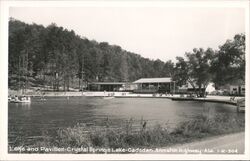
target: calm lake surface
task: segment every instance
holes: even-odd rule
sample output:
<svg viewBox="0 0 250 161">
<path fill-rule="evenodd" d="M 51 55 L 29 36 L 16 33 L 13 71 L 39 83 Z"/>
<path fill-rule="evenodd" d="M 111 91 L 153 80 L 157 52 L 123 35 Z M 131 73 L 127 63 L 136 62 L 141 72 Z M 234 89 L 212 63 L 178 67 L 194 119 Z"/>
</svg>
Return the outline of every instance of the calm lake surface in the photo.
<svg viewBox="0 0 250 161">
<path fill-rule="evenodd" d="M 230 115 L 237 115 L 235 106 L 214 103 L 175 101 L 169 99 L 157 98 L 122 98 L 106 99 L 94 97 L 70 97 L 69 101 L 66 97 L 50 97 L 45 100 L 47 101 L 42 101 L 38 98 L 32 98 L 32 104 L 27 104 L 9 103 L 8 113 L 9 113 L 8 121 L 9 133 L 9 143 L 14 142 L 19 137 L 27 138 L 32 137 L 38 137 L 49 131 L 54 131 L 59 128 L 71 127 L 79 123 L 85 123 L 91 126 L 93 125 L 98 126 L 105 126 L 104 123 L 107 119 L 111 121 L 111 126 L 115 126 L 119 127 L 125 121 L 132 119 L 136 122 L 138 122 L 142 119 L 148 122 L 147 126 L 150 126 L 159 123 L 163 126 L 167 126 L 170 128 L 174 128 L 179 122 L 184 121 L 203 113 L 208 114 L 212 116 L 217 113 L 224 113 Z M 239 115 L 237 116 L 241 117 L 243 116 Z"/>
</svg>

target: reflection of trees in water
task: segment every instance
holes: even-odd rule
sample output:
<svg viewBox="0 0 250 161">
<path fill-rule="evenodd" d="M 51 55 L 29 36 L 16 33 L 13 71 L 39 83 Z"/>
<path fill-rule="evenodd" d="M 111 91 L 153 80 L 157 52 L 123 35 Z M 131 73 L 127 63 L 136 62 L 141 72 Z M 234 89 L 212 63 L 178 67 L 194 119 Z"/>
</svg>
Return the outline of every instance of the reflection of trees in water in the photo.
<svg viewBox="0 0 250 161">
<path fill-rule="evenodd" d="M 205 115 L 209 118 L 213 118 L 215 116 L 216 112 L 215 107 L 213 105 L 205 103 L 203 103 L 202 109 L 202 113 L 200 114 Z"/>
<path fill-rule="evenodd" d="M 31 108 L 31 103 L 14 103 L 15 105 L 15 107 L 22 108 L 24 110 L 30 110 Z"/>
<path fill-rule="evenodd" d="M 102 99 L 92 98 L 73 97 L 68 100 L 65 98 L 60 98 L 49 98 L 44 102 L 38 101 L 35 97 L 31 104 L 9 104 L 9 120 L 9 132 L 12 136 L 8 139 L 13 142 L 16 138 L 17 140 L 28 139 L 25 137 L 34 137 L 35 140 L 39 140 L 39 137 L 35 138 L 34 136 L 42 136 L 47 135 L 56 136 L 56 130 L 59 128 L 71 127 L 79 123 L 83 123 L 90 127 L 104 127 L 108 125 L 111 128 L 127 127 L 127 130 L 132 129 L 134 130 L 142 128 L 146 121 L 144 128 L 148 129 L 157 124 L 170 129 L 176 127 L 179 122 L 188 121 L 200 114 L 206 114 L 212 117 L 219 113 L 227 115 L 232 114 L 237 115 L 236 111 L 233 106 L 214 103 L 186 102 L 175 102 L 167 100 L 162 100 L 160 101 L 155 99 L 151 100 L 147 99 L 124 99 L 114 99 L 111 101 L 106 101 Z M 161 112 L 154 113 L 153 109 Z M 149 113 L 153 113 L 153 115 L 146 115 Z M 164 118 L 161 116 L 167 116 Z"/>
</svg>

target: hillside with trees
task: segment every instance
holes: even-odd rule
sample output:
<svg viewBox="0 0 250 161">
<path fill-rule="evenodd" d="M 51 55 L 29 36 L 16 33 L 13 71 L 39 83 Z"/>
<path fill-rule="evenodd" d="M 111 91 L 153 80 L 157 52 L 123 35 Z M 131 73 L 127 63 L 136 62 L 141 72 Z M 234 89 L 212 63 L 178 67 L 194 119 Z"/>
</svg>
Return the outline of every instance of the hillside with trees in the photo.
<svg viewBox="0 0 250 161">
<path fill-rule="evenodd" d="M 49 87 L 58 92 L 60 86 L 65 92 L 71 88 L 81 89 L 84 83 L 96 81 L 103 82 L 132 82 L 140 78 L 157 77 L 172 77 L 179 87 L 189 82 L 194 88 L 196 84 L 200 89 L 207 86 L 209 82 L 214 82 L 217 87 L 236 80 L 245 81 L 245 34 L 236 34 L 233 40 L 229 40 L 219 47 L 218 52 L 210 48 L 205 50 L 201 48 L 194 48 L 192 52 L 186 52 L 184 57 L 178 57 L 175 64 L 171 60 L 164 62 L 158 59 L 154 60 L 142 57 L 138 54 L 124 50 L 120 46 L 107 44 L 109 42 L 97 42 L 78 35 L 72 30 L 70 31 L 53 23 L 46 27 L 35 24 L 28 24 L 12 18 L 9 21 L 9 64 L 8 68 L 9 72 L 9 88 L 14 90 L 21 89 L 26 89 L 32 87 Z"/>
<path fill-rule="evenodd" d="M 171 76 L 173 67 L 174 64 L 170 61 L 164 62 L 160 60 L 152 60 L 144 58 L 137 54 L 127 51 L 116 45 L 111 45 L 106 42 L 101 42 L 99 43 L 94 40 L 90 40 L 75 34 L 74 31 L 65 29 L 54 24 L 45 27 L 41 25 L 33 24 L 28 24 L 14 19 L 10 19 L 9 24 L 9 87 L 13 89 L 28 88 L 32 86 L 50 86 L 57 90 L 62 86 L 64 90 L 68 90 L 71 87 L 79 88 L 82 82 L 100 81 L 102 82 L 113 81 L 120 81 L 124 82 L 133 81 L 143 77 L 166 77 Z"/>
</svg>

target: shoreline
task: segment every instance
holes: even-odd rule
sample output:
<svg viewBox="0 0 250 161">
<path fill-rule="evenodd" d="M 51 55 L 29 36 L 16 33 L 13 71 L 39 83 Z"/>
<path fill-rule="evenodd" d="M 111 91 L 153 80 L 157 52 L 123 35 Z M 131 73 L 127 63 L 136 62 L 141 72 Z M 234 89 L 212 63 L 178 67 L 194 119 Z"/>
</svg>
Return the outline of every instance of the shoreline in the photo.
<svg viewBox="0 0 250 161">
<path fill-rule="evenodd" d="M 179 145 L 188 145 L 195 144 L 195 142 L 202 142 L 206 139 L 213 139 L 217 137 L 229 135 L 235 133 L 239 133 L 245 130 L 243 125 L 246 119 L 242 118 L 234 119 L 235 115 L 229 116 L 217 114 L 212 118 L 205 114 L 203 114 L 198 117 L 188 121 L 182 122 L 171 131 L 168 130 L 161 125 L 156 125 L 152 127 L 145 128 L 141 127 L 138 131 L 133 129 L 133 123 L 126 122 L 122 128 L 117 130 L 107 126 L 102 127 L 98 132 L 85 124 L 81 124 L 60 129 L 54 131 L 63 135 L 57 136 L 58 138 L 57 142 L 66 141 L 57 147 L 61 147 L 66 146 L 79 148 L 70 142 L 72 138 L 85 144 L 93 145 L 95 147 L 105 147 L 107 139 L 110 139 L 108 145 L 113 146 L 121 146 L 121 148 L 129 146 L 134 147 L 147 147 L 148 144 L 150 147 L 164 147 Z M 75 97 L 80 96 L 79 99 L 86 97 L 99 97 L 100 99 L 105 96 L 110 97 L 114 97 L 115 99 L 130 98 L 155 98 L 161 99 L 184 98 L 188 97 L 180 97 L 180 95 L 167 95 L 137 94 L 126 92 L 63 92 L 57 93 L 48 91 L 44 97 L 60 97 L 63 99 L 67 99 L 67 97 Z M 211 102 L 216 101 L 220 103 L 231 100 L 229 96 L 211 96 L 209 95 L 205 98 L 188 98 L 189 101 L 196 101 Z M 43 136 L 42 140 L 29 145 L 32 146 L 39 146 L 41 144 L 51 145 L 52 147 L 57 144 L 53 141 L 55 135 L 49 134 L 51 135 Z M 31 95 L 29 96 L 41 98 L 44 96 L 38 95 Z M 52 140 L 47 140 L 43 138 L 51 138 Z M 18 146 L 18 144 L 13 143 L 13 146 Z M 238 97 L 234 99 L 235 101 L 241 97 Z M 88 135 L 83 138 L 86 134 L 88 130 Z M 118 139 L 119 142 L 113 141 Z M 132 142 L 128 141 L 132 138 Z"/>
<path fill-rule="evenodd" d="M 165 99 L 172 99 L 172 101 L 191 101 L 204 102 L 219 103 L 232 105 L 237 106 L 237 100 L 243 98 L 245 97 L 235 97 L 234 100 L 231 100 L 232 96 L 226 96 L 208 95 L 207 97 L 203 98 L 196 98 L 180 97 L 180 95 L 179 94 L 169 95 L 161 94 L 163 95 L 157 94 L 139 94 L 128 92 L 44 92 L 43 94 L 39 92 L 40 93 L 25 94 L 25 96 L 34 97 L 112 97 L 121 99 L 122 98 L 146 98 Z M 13 95 L 15 94 L 11 94 L 9 91 L 9 94 Z"/>
</svg>

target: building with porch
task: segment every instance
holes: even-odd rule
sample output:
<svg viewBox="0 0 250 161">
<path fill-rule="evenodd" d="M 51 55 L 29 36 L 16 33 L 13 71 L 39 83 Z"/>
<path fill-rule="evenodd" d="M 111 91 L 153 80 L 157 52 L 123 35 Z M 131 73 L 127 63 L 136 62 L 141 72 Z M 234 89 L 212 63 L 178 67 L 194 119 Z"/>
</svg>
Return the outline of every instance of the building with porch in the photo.
<svg viewBox="0 0 250 161">
<path fill-rule="evenodd" d="M 134 90 L 134 93 L 174 93 L 175 91 L 175 82 L 170 79 L 172 78 L 168 77 L 163 77 L 165 78 L 142 78 L 134 82 L 133 83 L 137 85 L 137 89 Z"/>
<path fill-rule="evenodd" d="M 225 95 L 231 95 L 240 96 L 244 96 L 245 94 L 245 86 L 244 84 L 240 85 L 236 84 L 229 84 L 225 85 L 219 88 L 223 91 L 224 96 Z"/>
<path fill-rule="evenodd" d="M 88 86 L 88 90 L 93 91 L 118 91 L 122 89 L 125 85 L 125 83 L 123 82 L 91 82 L 93 83 L 89 83 Z"/>
<path fill-rule="evenodd" d="M 224 95 L 228 95 L 243 96 L 245 95 L 245 82 L 242 80 L 237 79 L 239 80 L 234 80 L 229 83 L 219 87 L 220 90 L 222 90 Z"/>
<path fill-rule="evenodd" d="M 93 91 L 122 91 L 132 92 L 135 88 L 136 90 L 136 85 L 130 82 L 93 82 L 88 84 L 88 90 Z"/>
</svg>

